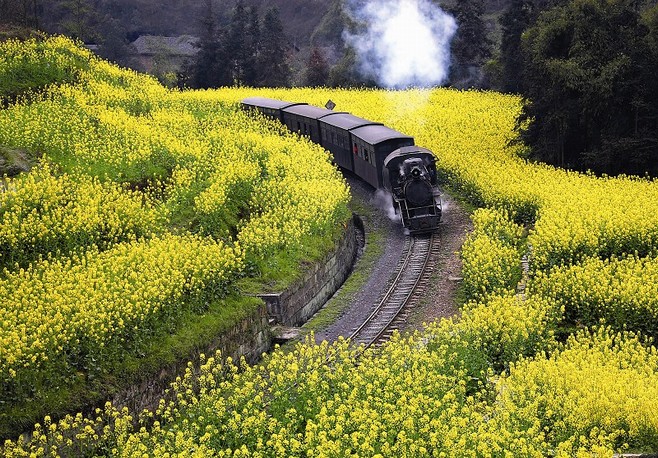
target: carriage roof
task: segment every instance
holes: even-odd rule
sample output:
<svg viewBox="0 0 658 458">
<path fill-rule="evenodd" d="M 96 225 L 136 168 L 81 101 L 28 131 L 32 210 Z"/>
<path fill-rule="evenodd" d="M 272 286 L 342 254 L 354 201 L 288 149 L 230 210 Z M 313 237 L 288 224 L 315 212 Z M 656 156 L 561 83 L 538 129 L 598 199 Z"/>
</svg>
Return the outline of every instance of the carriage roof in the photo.
<svg viewBox="0 0 658 458">
<path fill-rule="evenodd" d="M 337 112 L 324 108 L 303 104 L 305 105 L 294 105 L 283 109 L 284 112 L 298 115 L 312 119 L 318 119 L 323 118 L 330 115 L 339 114 L 343 112 Z"/>
<path fill-rule="evenodd" d="M 349 113 L 334 113 L 327 116 L 323 117 L 321 122 L 344 130 L 351 130 L 360 127 L 370 125 L 381 125 L 380 123 L 376 123 L 353 115 Z"/>
<path fill-rule="evenodd" d="M 363 140 L 367 143 L 372 145 L 376 145 L 384 142 L 390 140 L 398 139 L 403 140 L 411 140 L 413 143 L 413 138 L 383 125 L 369 125 L 357 128 L 356 128 L 351 131 L 353 135 Z"/>
<path fill-rule="evenodd" d="M 290 102 L 267 98 L 261 97 L 250 97 L 242 100 L 242 104 L 244 105 L 263 108 L 275 109 L 279 110 L 290 107 L 298 105 L 306 105 L 301 103 Z"/>
</svg>

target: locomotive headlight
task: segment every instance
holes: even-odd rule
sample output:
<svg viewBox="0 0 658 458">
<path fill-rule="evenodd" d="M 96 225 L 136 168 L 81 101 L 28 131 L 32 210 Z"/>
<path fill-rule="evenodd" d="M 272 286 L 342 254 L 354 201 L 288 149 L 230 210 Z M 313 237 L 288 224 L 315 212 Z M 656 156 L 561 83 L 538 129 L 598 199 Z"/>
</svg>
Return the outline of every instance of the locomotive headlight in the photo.
<svg viewBox="0 0 658 458">
<path fill-rule="evenodd" d="M 416 166 L 417 167 L 413 167 L 411 173 L 412 177 L 417 178 L 419 178 L 422 174 L 422 172 L 420 168 Z"/>
</svg>

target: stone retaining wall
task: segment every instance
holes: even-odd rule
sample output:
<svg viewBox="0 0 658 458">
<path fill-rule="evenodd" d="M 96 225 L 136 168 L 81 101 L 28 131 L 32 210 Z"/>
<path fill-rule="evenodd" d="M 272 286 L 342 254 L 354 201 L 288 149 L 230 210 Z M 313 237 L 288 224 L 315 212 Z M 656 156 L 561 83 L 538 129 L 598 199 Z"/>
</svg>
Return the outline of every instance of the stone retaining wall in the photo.
<svg viewBox="0 0 658 458">
<path fill-rule="evenodd" d="M 265 304 L 261 304 L 253 313 L 247 316 L 225 332 L 217 336 L 215 340 L 177 363 L 163 368 L 155 375 L 116 394 L 111 400 L 113 405 L 120 408 L 126 406 L 133 412 L 140 412 L 144 409 L 155 410 L 164 392 L 177 377 L 184 375 L 189 360 L 198 364 L 198 356 L 202 353 L 209 357 L 214 355 L 218 349 L 224 357 L 231 356 L 234 361 L 239 361 L 242 356 L 251 364 L 258 362 L 263 354 L 272 348 L 272 338 L 267 309 Z"/>
<path fill-rule="evenodd" d="M 334 249 L 323 259 L 310 267 L 304 276 L 284 291 L 279 293 L 259 295 L 266 303 L 271 318 L 278 324 L 286 326 L 299 326 L 304 323 L 325 304 L 328 299 L 338 290 L 352 270 L 359 248 L 356 236 L 357 226 L 362 228 L 363 224 L 355 214 L 350 221 L 342 238 L 336 242 Z"/>
</svg>

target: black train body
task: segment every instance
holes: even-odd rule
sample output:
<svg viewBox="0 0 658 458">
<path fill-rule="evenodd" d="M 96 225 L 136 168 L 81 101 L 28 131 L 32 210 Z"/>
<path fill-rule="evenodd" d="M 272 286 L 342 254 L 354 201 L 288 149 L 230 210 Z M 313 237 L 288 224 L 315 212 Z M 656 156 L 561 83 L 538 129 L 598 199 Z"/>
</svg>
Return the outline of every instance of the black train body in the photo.
<svg viewBox="0 0 658 458">
<path fill-rule="evenodd" d="M 256 110 L 285 124 L 289 130 L 305 135 L 331 152 L 337 165 L 353 173 L 377 189 L 384 188 L 391 194 L 396 213 L 400 215 L 404 226 L 413 234 L 435 231 L 441 221 L 441 202 L 434 156 L 431 151 L 415 145 L 413 138 L 377 123 L 343 112 L 338 112 L 301 103 L 294 103 L 259 97 L 252 97 L 242 100 L 242 107 L 246 110 Z"/>
</svg>

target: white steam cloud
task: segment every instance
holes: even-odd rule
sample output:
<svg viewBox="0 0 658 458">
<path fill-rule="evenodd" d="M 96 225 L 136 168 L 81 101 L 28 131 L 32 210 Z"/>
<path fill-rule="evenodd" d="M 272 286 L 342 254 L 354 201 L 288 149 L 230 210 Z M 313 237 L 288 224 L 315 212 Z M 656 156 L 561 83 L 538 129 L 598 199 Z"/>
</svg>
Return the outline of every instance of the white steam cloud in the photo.
<svg viewBox="0 0 658 458">
<path fill-rule="evenodd" d="M 375 79 L 379 85 L 389 88 L 426 87 L 442 84 L 447 79 L 450 60 L 450 42 L 457 29 L 455 19 L 428 0 L 346 0 L 347 13 L 362 29 L 357 34 L 344 33 L 345 42 L 354 48 L 357 54 L 359 70 L 363 76 Z"/>
<path fill-rule="evenodd" d="M 391 221 L 397 222 L 401 221 L 401 216 L 395 212 L 395 209 L 393 205 L 392 195 L 389 191 L 380 188 L 376 191 L 372 200 L 375 206 L 381 209 Z"/>
</svg>

